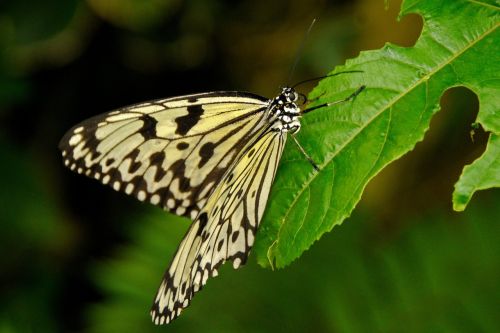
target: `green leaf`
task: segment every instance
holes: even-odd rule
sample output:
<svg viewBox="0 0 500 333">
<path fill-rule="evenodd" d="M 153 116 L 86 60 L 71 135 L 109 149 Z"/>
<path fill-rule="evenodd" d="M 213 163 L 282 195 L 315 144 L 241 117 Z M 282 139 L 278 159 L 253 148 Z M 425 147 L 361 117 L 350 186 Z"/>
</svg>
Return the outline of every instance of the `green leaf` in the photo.
<svg viewBox="0 0 500 333">
<path fill-rule="evenodd" d="M 466 86 L 478 95 L 481 107 L 476 121 L 493 136 L 500 134 L 500 118 L 498 114 L 500 79 L 500 55 L 499 7 L 492 2 L 456 0 L 439 1 L 431 0 L 408 0 L 403 2 L 401 14 L 416 13 L 424 18 L 423 31 L 415 46 L 407 48 L 389 44 L 379 50 L 363 52 L 356 58 L 347 61 L 346 65 L 336 68 L 332 73 L 349 70 L 360 70 L 364 72 L 340 75 L 322 80 L 310 94 L 310 99 L 317 99 L 313 105 L 317 105 L 343 99 L 362 85 L 368 87 L 355 100 L 309 113 L 303 118 L 303 126 L 298 138 L 305 149 L 320 166 L 321 171 L 317 174 L 294 146 L 287 145 L 254 249 L 258 262 L 263 266 L 283 267 L 297 258 L 319 238 L 350 215 L 368 182 L 387 165 L 413 149 L 428 129 L 431 118 L 439 109 L 439 101 L 442 94 L 451 87 Z M 459 184 L 469 183 L 464 193 L 464 186 L 458 186 L 454 202 L 462 201 L 462 207 L 476 189 L 498 186 L 498 142 L 492 137 L 486 154 L 465 170 Z M 473 180 L 478 173 L 490 176 L 494 179 Z M 494 165 L 487 163 L 492 159 L 497 161 Z"/>
<path fill-rule="evenodd" d="M 188 224 L 179 218 L 171 216 L 167 222 L 162 211 L 153 208 L 144 216 L 130 216 L 134 243 L 116 249 L 116 255 L 93 265 L 92 277 L 104 297 L 100 301 L 89 305 L 85 324 L 87 333 L 128 332 L 312 332 L 400 332 L 402 322 L 409 323 L 407 332 L 498 332 L 500 328 L 497 312 L 500 287 L 497 281 L 500 269 L 497 253 L 500 251 L 499 230 L 496 226 L 500 213 L 495 207 L 499 194 L 484 197 L 472 203 L 470 209 L 450 220 L 453 212 L 431 209 L 414 218 L 403 218 L 399 226 L 406 226 L 395 237 L 384 235 L 379 237 L 383 222 L 373 219 L 371 224 L 363 223 L 372 213 L 357 209 L 350 223 L 325 239 L 307 254 L 307 260 L 302 260 L 289 269 L 274 272 L 260 269 L 253 261 L 237 271 L 224 264 L 220 275 L 211 281 L 179 319 L 164 327 L 152 325 L 148 311 L 163 272 Z"/>
<path fill-rule="evenodd" d="M 491 133 L 487 148 L 483 155 L 470 165 L 465 167 L 459 180 L 455 185 L 455 190 L 453 194 L 453 206 L 455 211 L 463 211 L 473 195 L 476 191 L 500 186 L 500 136 Z"/>
</svg>

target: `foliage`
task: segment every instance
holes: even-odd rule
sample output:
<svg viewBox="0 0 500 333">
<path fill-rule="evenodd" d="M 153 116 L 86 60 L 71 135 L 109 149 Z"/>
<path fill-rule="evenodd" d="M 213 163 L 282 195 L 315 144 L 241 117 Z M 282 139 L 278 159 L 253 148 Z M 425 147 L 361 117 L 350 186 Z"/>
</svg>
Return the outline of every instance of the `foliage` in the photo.
<svg viewBox="0 0 500 333">
<path fill-rule="evenodd" d="M 46 304 L 53 304 L 60 279 L 59 270 L 64 258 L 60 251 L 68 242 L 68 231 L 63 224 L 58 205 L 46 189 L 41 172 L 35 168 L 25 154 L 19 155 L 15 148 L 0 142 L 2 161 L 0 165 L 0 174 L 9 176 L 3 178 L 0 188 L 0 207 L 2 211 L 0 241 L 1 258 L 0 263 L 2 283 L 2 303 L 0 309 L 0 332 L 54 332 L 58 326 L 54 319 L 54 307 Z M 58 243 L 52 243 L 55 238 Z M 10 283 L 15 286 L 9 288 Z"/>
<path fill-rule="evenodd" d="M 500 211 L 494 208 L 499 196 L 490 196 L 453 220 L 449 219 L 447 212 L 433 211 L 423 212 L 421 217 L 398 221 L 410 225 L 402 235 L 383 236 L 378 227 L 365 224 L 371 218 L 364 212 L 355 213 L 351 222 L 327 237 L 301 260 L 286 270 L 276 271 L 262 270 L 253 262 L 238 271 L 228 267 L 201 292 L 181 318 L 168 325 L 170 331 L 236 332 L 318 331 L 327 332 L 398 332 L 403 327 L 410 332 L 430 331 L 438 326 L 441 332 L 494 332 L 500 329 L 491 295 L 499 293 L 496 278 L 500 271 L 496 254 L 500 249 L 496 224 L 500 217 Z M 116 258 L 104 261 L 97 265 L 93 274 L 94 280 L 105 293 L 105 301 L 90 307 L 88 332 L 154 332 L 164 329 L 152 325 L 148 312 L 161 275 L 185 228 L 178 219 L 166 222 L 161 210 L 151 209 L 150 213 L 139 221 L 133 216 L 135 243 L 125 248 L 118 248 Z"/>
<path fill-rule="evenodd" d="M 499 9 L 496 5 L 478 1 L 462 1 L 406 0 L 402 6 L 401 15 L 415 12 L 424 18 L 424 27 L 421 35 L 414 47 L 406 48 L 388 44 L 380 50 L 363 52 L 358 57 L 335 69 L 334 73 L 350 70 L 359 70 L 364 72 L 347 74 L 324 79 L 310 94 L 314 106 L 342 99 L 364 84 L 368 88 L 353 101 L 305 115 L 299 140 L 315 161 L 319 162 L 321 171 L 316 173 L 294 147 L 288 146 L 278 172 L 263 222 L 256 241 L 255 252 L 259 263 L 264 266 L 284 267 L 297 258 L 319 238 L 350 215 L 368 182 L 387 165 L 412 149 L 423 138 L 432 117 L 439 109 L 439 99 L 446 89 L 457 86 L 464 86 L 474 91 L 480 99 L 480 109 L 477 120 L 492 137 L 484 155 L 466 169 L 457 185 L 454 197 L 455 209 L 463 209 L 475 190 L 500 186 L 500 121 L 499 112 L 500 64 L 497 59 L 500 52 Z"/>
<path fill-rule="evenodd" d="M 453 201 L 454 209 L 458 211 L 463 211 L 474 193 L 479 190 L 481 190 L 499 186 L 500 180 L 500 136 L 493 132 L 490 136 L 488 144 L 484 154 L 471 165 L 465 167 L 462 175 L 455 186 L 455 190 L 453 194 Z"/>
<path fill-rule="evenodd" d="M 340 331 L 344 332 L 389 331 L 500 331 L 497 313 L 499 289 L 495 279 L 498 275 L 498 193 L 485 192 L 473 200 L 465 213 L 455 214 L 444 205 L 454 177 L 458 178 L 461 166 L 475 159 L 487 138 L 477 126 L 474 142 L 470 141 L 468 124 L 476 121 L 465 112 L 477 102 L 470 90 L 458 88 L 440 100 L 445 110 L 433 118 L 432 130 L 413 153 L 389 166 L 371 182 L 350 222 L 329 235 L 284 271 L 261 270 L 251 259 L 245 268 L 235 271 L 227 264 L 184 314 L 170 326 L 158 328 L 151 324 L 148 311 L 162 275 L 190 223 L 135 201 L 65 169 L 56 146 L 64 131 L 80 120 L 129 103 L 208 90 L 245 90 L 272 97 L 286 78 L 292 58 L 311 17 L 320 17 L 310 36 L 292 81 L 318 76 L 361 49 L 380 48 L 387 39 L 408 46 L 418 29 L 416 15 L 406 15 L 400 24 L 393 21 L 397 0 L 385 12 L 383 0 L 331 1 L 253 1 L 228 2 L 156 0 L 146 4 L 135 1 L 20 0 L 0 3 L 0 154 L 1 158 L 0 217 L 1 282 L 0 332 L 51 332 L 244 331 Z M 336 146 L 324 147 L 324 141 L 342 143 L 350 124 L 332 131 L 343 120 L 365 120 L 364 104 L 376 101 L 371 107 L 381 109 L 387 98 L 372 85 L 377 75 L 403 88 L 412 71 L 403 65 L 392 73 L 360 62 L 371 72 L 339 76 L 322 82 L 314 94 L 322 98 L 315 103 L 344 98 L 362 83 L 369 86 L 354 102 L 307 114 L 299 139 L 313 157 L 327 168 L 338 158 Z M 493 56 L 477 45 L 469 51 L 480 52 L 481 62 L 453 62 L 452 69 L 470 65 L 471 72 L 459 83 L 482 95 L 477 123 L 494 134 L 499 115 L 484 110 L 499 103 L 487 103 L 484 94 L 495 81 L 471 82 L 471 73 L 479 69 L 485 78 L 498 72 Z M 465 169 L 462 183 L 457 183 L 455 202 L 464 207 L 473 192 L 495 184 L 498 140 L 491 134 L 488 148 L 479 163 Z M 499 1 L 470 1 L 465 4 L 482 8 L 474 13 L 461 12 L 452 17 L 455 27 L 467 35 L 471 28 L 494 20 Z M 299 178 L 311 168 L 293 146 L 287 148 L 279 178 Z M 363 57 L 412 51 L 391 45 L 380 51 L 362 53 Z M 297 247 L 301 253 L 315 236 L 308 218 L 301 231 L 312 231 Z M 359 175 L 356 165 L 364 161 L 357 154 L 346 168 Z M 415 10 L 427 2 L 406 1 L 406 13 Z M 321 135 L 318 122 L 336 120 Z M 263 243 L 259 258 L 267 265 L 267 243 Z M 426 22 L 426 29 L 437 20 L 437 9 Z M 294 158 L 303 165 L 287 171 Z M 273 229 L 269 216 L 262 227 Z M 335 165 L 334 181 L 338 179 L 339 165 Z M 440 83 L 435 74 L 427 82 Z M 478 15 L 486 15 L 484 22 L 477 22 Z M 340 193 L 339 202 L 348 201 Z M 436 103 L 441 92 L 431 99 Z M 382 58 L 380 64 L 392 63 Z M 327 179 L 323 171 L 318 178 Z"/>
</svg>

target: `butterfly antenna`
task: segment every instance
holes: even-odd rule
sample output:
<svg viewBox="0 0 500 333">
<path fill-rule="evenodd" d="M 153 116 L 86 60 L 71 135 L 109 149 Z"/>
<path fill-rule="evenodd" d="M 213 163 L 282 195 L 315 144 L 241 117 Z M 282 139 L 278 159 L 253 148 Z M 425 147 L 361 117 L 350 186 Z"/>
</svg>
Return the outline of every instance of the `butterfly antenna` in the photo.
<svg viewBox="0 0 500 333">
<path fill-rule="evenodd" d="M 312 29 L 312 28 L 316 21 L 316 18 L 314 18 L 311 23 L 302 40 L 296 52 L 294 61 L 290 70 L 287 82 L 290 83 L 293 74 L 298 63 L 304 47 L 306 41 Z"/>
<path fill-rule="evenodd" d="M 333 77 L 341 74 L 352 73 L 362 73 L 365 71 L 357 70 L 352 70 L 348 71 L 343 71 L 332 74 L 316 77 L 304 80 L 297 83 L 290 87 L 295 89 L 298 86 L 303 84 L 306 83 L 319 80 L 326 78 Z"/>
</svg>

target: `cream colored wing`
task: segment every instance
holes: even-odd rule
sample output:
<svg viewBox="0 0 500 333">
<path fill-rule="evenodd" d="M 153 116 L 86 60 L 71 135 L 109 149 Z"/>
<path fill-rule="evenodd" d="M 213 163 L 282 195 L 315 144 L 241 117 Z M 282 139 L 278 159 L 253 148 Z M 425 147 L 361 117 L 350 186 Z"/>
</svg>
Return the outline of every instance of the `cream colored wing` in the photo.
<svg viewBox="0 0 500 333">
<path fill-rule="evenodd" d="M 242 149 L 268 122 L 263 118 L 269 101 L 262 97 L 248 93 L 234 92 L 213 92 L 153 101 L 131 106 L 91 118 L 77 125 L 68 131 L 60 142 L 64 163 L 72 170 L 96 179 L 111 186 L 117 191 L 121 191 L 161 207 L 173 213 L 194 219 L 206 203 L 208 197 Z"/>
<path fill-rule="evenodd" d="M 283 149 L 286 137 L 284 133 L 267 129 L 258 136 L 255 141 L 246 146 L 234 166 L 229 170 L 216 188 L 186 234 L 177 251 L 170 267 L 163 278 L 151 311 L 152 319 L 157 324 L 166 324 L 179 315 L 183 308 L 188 306 L 195 292 L 201 289 L 209 277 L 216 276 L 218 267 L 226 261 L 231 260 L 235 269 L 245 262 L 254 242 L 254 238 L 265 208 L 270 190 Z"/>
</svg>

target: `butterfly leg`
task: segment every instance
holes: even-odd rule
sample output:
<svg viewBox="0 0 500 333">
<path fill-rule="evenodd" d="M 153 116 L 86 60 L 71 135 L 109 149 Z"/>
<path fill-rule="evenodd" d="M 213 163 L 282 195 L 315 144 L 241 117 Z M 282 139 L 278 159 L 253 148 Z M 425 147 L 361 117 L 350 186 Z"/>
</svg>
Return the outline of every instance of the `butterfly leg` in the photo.
<svg viewBox="0 0 500 333">
<path fill-rule="evenodd" d="M 365 85 L 361 85 L 357 90 L 347 97 L 341 100 L 326 103 L 310 108 L 306 109 L 302 111 L 302 114 L 304 114 L 323 107 L 326 107 L 334 105 L 343 103 L 352 100 L 363 91 L 366 87 Z"/>
<path fill-rule="evenodd" d="M 318 166 L 306 152 L 300 144 L 293 133 L 291 136 L 294 141 L 301 152 L 306 158 L 316 171 L 319 172 L 320 170 Z"/>
</svg>

